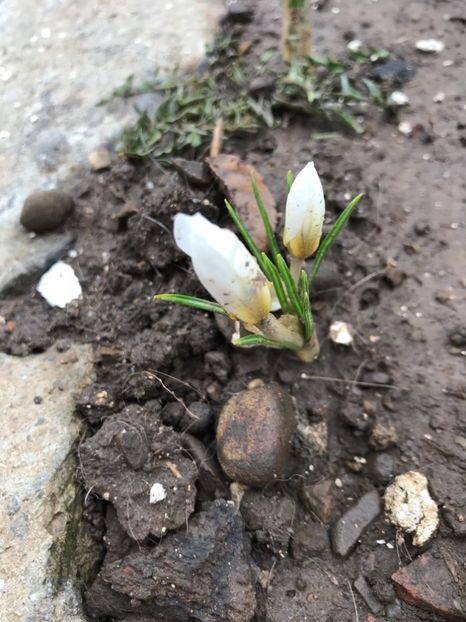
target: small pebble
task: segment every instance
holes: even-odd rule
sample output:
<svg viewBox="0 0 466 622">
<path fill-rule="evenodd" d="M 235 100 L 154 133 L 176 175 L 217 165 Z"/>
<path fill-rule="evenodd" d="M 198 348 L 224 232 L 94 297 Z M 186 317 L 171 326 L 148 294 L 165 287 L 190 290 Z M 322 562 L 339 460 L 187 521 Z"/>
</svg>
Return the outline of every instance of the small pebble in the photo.
<svg viewBox="0 0 466 622">
<path fill-rule="evenodd" d="M 384 453 L 375 453 L 369 456 L 367 474 L 374 483 L 379 484 L 386 484 L 393 478 L 395 466 L 394 459 L 390 454 Z"/>
<path fill-rule="evenodd" d="M 347 346 L 352 345 L 353 341 L 353 331 L 352 327 L 349 323 L 341 321 L 335 321 L 330 325 L 329 332 L 329 336 L 332 342 L 336 344 Z"/>
<path fill-rule="evenodd" d="M 399 107 L 404 106 L 409 104 L 409 100 L 408 96 L 404 93 L 400 91 L 393 91 L 389 96 L 387 101 L 388 105 Z"/>
<path fill-rule="evenodd" d="M 102 148 L 103 149 L 97 149 L 89 153 L 88 159 L 92 170 L 97 171 L 103 170 L 110 167 L 112 163 L 112 155 L 110 151 L 106 149 Z"/>
<path fill-rule="evenodd" d="M 29 231 L 39 234 L 52 231 L 60 227 L 72 213 L 74 206 L 74 202 L 71 196 L 63 192 L 56 190 L 48 190 L 44 191 L 38 191 L 31 194 L 25 200 L 20 217 L 20 223 Z"/>
<path fill-rule="evenodd" d="M 408 121 L 402 121 L 398 126 L 398 131 L 402 134 L 406 136 L 410 136 L 412 133 L 413 129 L 412 124 Z"/>
<path fill-rule="evenodd" d="M 373 522 L 380 512 L 380 499 L 377 491 L 374 490 L 362 496 L 357 503 L 342 516 L 333 527 L 331 532 L 333 549 L 336 554 L 344 557 L 348 555 L 366 528 Z"/>
<path fill-rule="evenodd" d="M 416 49 L 422 52 L 427 53 L 438 53 L 442 52 L 445 48 L 445 46 L 443 42 L 439 40 L 431 38 L 432 39 L 418 40 L 415 45 Z"/>
<path fill-rule="evenodd" d="M 317 483 L 304 486 L 300 492 L 300 497 L 304 506 L 311 515 L 316 517 L 326 524 L 330 522 L 332 518 L 335 505 L 334 489 L 336 485 L 330 480 L 324 480 Z"/>
<path fill-rule="evenodd" d="M 384 450 L 398 442 L 398 434 L 396 428 L 392 423 L 384 421 L 377 421 L 373 427 L 371 433 L 369 440 L 369 444 L 374 448 L 378 450 Z"/>
</svg>

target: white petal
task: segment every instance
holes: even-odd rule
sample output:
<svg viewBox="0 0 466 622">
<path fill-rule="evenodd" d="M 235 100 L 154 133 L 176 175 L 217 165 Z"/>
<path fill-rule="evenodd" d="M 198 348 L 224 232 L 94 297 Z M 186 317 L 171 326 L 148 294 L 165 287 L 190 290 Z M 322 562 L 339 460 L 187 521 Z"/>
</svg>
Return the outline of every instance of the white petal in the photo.
<svg viewBox="0 0 466 622">
<path fill-rule="evenodd" d="M 320 240 L 325 212 L 325 203 L 322 185 L 313 162 L 309 162 L 299 173 L 293 183 L 287 198 L 284 235 L 284 243 L 293 255 L 304 258 L 310 256 L 317 248 Z"/>
<path fill-rule="evenodd" d="M 63 308 L 69 303 L 81 296 L 82 290 L 78 279 L 72 267 L 64 262 L 59 261 L 52 266 L 47 272 L 43 274 L 37 286 L 37 290 L 50 305 Z"/>
<path fill-rule="evenodd" d="M 260 269 L 255 259 L 232 231 L 216 226 L 198 213 L 193 216 L 178 213 L 175 217 L 174 234 L 177 245 L 191 257 L 194 269 L 198 278 L 214 299 L 218 302 L 231 314 L 245 323 L 254 324 L 261 320 L 270 310 L 271 302 L 270 285 Z"/>
</svg>

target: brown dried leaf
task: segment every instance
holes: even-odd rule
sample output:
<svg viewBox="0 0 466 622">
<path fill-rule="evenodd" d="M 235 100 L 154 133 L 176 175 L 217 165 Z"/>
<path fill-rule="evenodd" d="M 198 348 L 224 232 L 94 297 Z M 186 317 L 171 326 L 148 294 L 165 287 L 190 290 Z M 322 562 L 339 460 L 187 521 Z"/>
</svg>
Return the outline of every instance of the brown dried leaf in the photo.
<svg viewBox="0 0 466 622">
<path fill-rule="evenodd" d="M 276 203 L 274 198 L 265 183 L 263 178 L 253 166 L 244 162 L 235 155 L 221 154 L 214 157 L 207 158 L 207 164 L 224 191 L 227 198 L 236 210 L 260 250 L 265 251 L 267 247 L 267 239 L 264 226 L 253 193 L 251 181 L 251 174 L 255 179 L 267 211 L 272 228 L 275 229 L 277 220 Z"/>
</svg>

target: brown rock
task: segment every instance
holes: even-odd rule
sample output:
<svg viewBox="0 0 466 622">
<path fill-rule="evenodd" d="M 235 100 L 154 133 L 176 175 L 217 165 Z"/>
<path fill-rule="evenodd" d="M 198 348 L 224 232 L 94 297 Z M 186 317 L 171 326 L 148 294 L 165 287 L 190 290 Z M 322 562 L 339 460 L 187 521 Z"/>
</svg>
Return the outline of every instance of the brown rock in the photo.
<svg viewBox="0 0 466 622">
<path fill-rule="evenodd" d="M 448 620 L 459 622 L 466 620 L 464 593 L 464 586 L 466 582 L 466 574 L 460 563 L 452 558 L 446 559 L 433 558 L 430 554 L 426 553 L 416 558 L 413 562 L 394 573 L 392 577 L 398 597 L 405 602 L 436 613 Z"/>
<path fill-rule="evenodd" d="M 74 207 L 74 201 L 67 193 L 56 190 L 47 190 L 34 192 L 27 197 L 24 203 L 20 217 L 20 223 L 28 230 L 38 234 L 49 232 L 55 230 L 63 224 L 72 212 Z"/>
<path fill-rule="evenodd" d="M 242 161 L 234 155 L 221 154 L 206 160 L 210 169 L 221 185 L 229 201 L 233 206 L 258 246 L 264 252 L 267 248 L 267 238 L 262 220 L 256 203 L 251 183 L 251 177 L 253 175 L 265 206 L 272 228 L 275 229 L 277 217 L 275 200 L 265 183 L 263 178 L 253 166 Z"/>
<path fill-rule="evenodd" d="M 217 449 L 219 461 L 224 471 L 230 479 L 252 486 L 259 487 L 284 476 L 289 455 L 290 442 L 296 427 L 295 413 L 291 398 L 276 385 L 272 385 L 246 390 L 232 396 L 223 408 L 219 418 L 217 429 Z"/>
<path fill-rule="evenodd" d="M 334 483 L 330 480 L 324 480 L 320 482 L 303 487 L 300 493 L 301 500 L 304 505 L 311 515 L 317 516 L 323 523 L 328 524 L 331 520 L 335 504 L 334 493 Z"/>
</svg>

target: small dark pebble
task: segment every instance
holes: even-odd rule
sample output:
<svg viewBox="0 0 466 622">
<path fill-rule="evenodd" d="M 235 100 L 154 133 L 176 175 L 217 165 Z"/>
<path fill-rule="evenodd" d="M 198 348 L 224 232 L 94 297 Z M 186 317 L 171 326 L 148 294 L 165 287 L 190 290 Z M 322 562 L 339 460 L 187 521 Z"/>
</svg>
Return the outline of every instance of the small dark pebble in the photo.
<svg viewBox="0 0 466 622">
<path fill-rule="evenodd" d="M 194 186 L 204 187 L 213 181 L 202 162 L 193 161 L 180 158 L 175 158 L 171 161 L 174 168 Z"/>
<path fill-rule="evenodd" d="M 417 221 L 414 226 L 414 231 L 416 235 L 421 236 L 425 236 L 431 233 L 431 226 L 429 222 L 428 221 L 424 221 L 420 220 L 422 221 Z"/>
<path fill-rule="evenodd" d="M 35 396 L 33 400 L 34 404 L 38 405 L 42 403 L 43 399 L 41 396 Z"/>
<path fill-rule="evenodd" d="M 456 326 L 449 334 L 449 339 L 451 344 L 457 347 L 461 347 L 466 345 L 466 325 Z"/>
<path fill-rule="evenodd" d="M 352 403 L 347 403 L 340 412 L 340 416 L 344 423 L 350 427 L 360 431 L 364 431 L 369 427 L 370 421 L 370 416 L 364 409 L 361 405 Z"/>
<path fill-rule="evenodd" d="M 183 431 L 188 431 L 195 435 L 203 433 L 213 421 L 213 412 L 209 404 L 200 401 L 196 401 L 189 404 L 188 410 L 184 409 L 180 422 L 180 429 Z"/>
<path fill-rule="evenodd" d="M 364 576 L 360 575 L 354 583 L 354 587 L 366 603 L 371 612 L 375 614 L 379 612 L 382 608 L 382 605 L 377 599 L 372 592 L 370 587 Z"/>
<path fill-rule="evenodd" d="M 194 461 L 199 471 L 197 484 L 199 489 L 198 502 L 201 502 L 206 499 L 226 498 L 228 495 L 228 488 L 219 464 L 216 458 L 214 449 L 209 450 L 201 440 L 188 433 L 184 433 L 182 437 L 183 446 Z"/>
<path fill-rule="evenodd" d="M 361 378 L 362 382 L 366 383 L 382 385 L 388 385 L 392 383 L 392 379 L 388 373 L 384 372 L 365 372 Z M 363 387 L 364 389 L 364 384 Z"/>
<path fill-rule="evenodd" d="M 342 516 L 333 527 L 331 532 L 333 549 L 336 554 L 344 557 L 348 555 L 364 531 L 379 514 L 381 508 L 379 494 L 374 490 L 362 496 L 357 503 Z"/>
<path fill-rule="evenodd" d="M 304 506 L 311 516 L 316 517 L 326 524 L 329 523 L 332 517 L 335 505 L 335 501 L 334 492 L 335 488 L 333 480 L 324 480 L 319 482 L 305 486 L 300 490 L 300 497 Z"/>
<path fill-rule="evenodd" d="M 369 478 L 377 484 L 383 485 L 389 482 L 394 476 L 395 463 L 393 457 L 387 453 L 374 453 L 369 456 L 367 472 Z"/>
<path fill-rule="evenodd" d="M 66 220 L 70 215 L 74 207 L 74 202 L 71 196 L 63 192 L 56 190 L 47 190 L 45 191 L 38 191 L 31 194 L 25 200 L 20 217 L 20 223 L 28 230 L 38 234 L 49 232 L 59 228 Z"/>
<path fill-rule="evenodd" d="M 410 61 L 402 59 L 390 59 L 376 66 L 373 73 L 374 77 L 381 81 L 386 82 L 392 86 L 400 86 L 413 78 L 416 73 L 416 66 Z"/>
<path fill-rule="evenodd" d="M 402 284 L 406 277 L 406 273 L 400 269 L 394 266 L 388 266 L 385 270 L 383 277 L 384 280 L 390 287 L 394 288 L 398 287 Z"/>
<path fill-rule="evenodd" d="M 164 424 L 170 426 L 174 428 L 178 427 L 184 413 L 184 408 L 181 403 L 175 401 L 171 402 L 168 402 L 163 408 L 161 412 L 161 419 Z"/>
<path fill-rule="evenodd" d="M 327 530 L 324 525 L 314 522 L 302 523 L 295 528 L 291 544 L 291 548 L 294 559 L 301 561 L 307 558 L 312 558 L 328 549 L 330 544 Z"/>
</svg>

